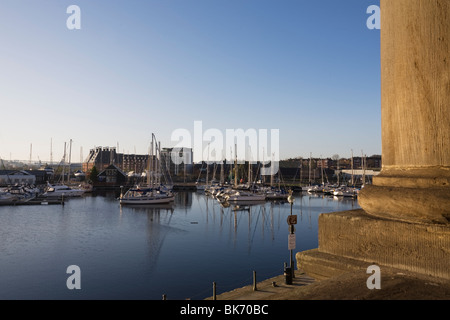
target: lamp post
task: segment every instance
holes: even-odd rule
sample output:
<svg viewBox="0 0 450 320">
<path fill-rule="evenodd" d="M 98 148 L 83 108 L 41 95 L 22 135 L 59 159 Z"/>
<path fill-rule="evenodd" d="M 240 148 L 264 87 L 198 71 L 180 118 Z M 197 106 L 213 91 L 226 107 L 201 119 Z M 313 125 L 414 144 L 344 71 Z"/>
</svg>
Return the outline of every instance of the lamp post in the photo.
<svg viewBox="0 0 450 320">
<path fill-rule="evenodd" d="M 295 277 L 293 262 L 293 249 L 295 249 L 295 230 L 294 226 L 297 222 L 297 216 L 292 214 L 293 202 L 294 204 L 295 199 L 292 194 L 293 194 L 292 190 L 289 190 L 288 202 L 290 203 L 290 214 L 287 221 L 288 222 L 289 230 L 289 239 L 288 244 L 290 252 L 290 266 L 291 274 L 292 278 L 296 278 Z"/>
</svg>

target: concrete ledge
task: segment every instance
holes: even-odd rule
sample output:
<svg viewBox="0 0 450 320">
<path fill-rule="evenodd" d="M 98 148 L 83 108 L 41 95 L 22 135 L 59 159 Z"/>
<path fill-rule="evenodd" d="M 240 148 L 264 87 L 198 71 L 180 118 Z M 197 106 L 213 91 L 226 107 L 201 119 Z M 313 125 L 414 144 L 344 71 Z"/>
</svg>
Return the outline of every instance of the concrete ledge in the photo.
<svg viewBox="0 0 450 320">
<path fill-rule="evenodd" d="M 318 249 L 315 249 L 296 253 L 297 267 L 298 269 L 303 271 L 311 277 L 317 280 L 322 280 L 339 276 L 343 274 L 350 273 L 362 270 L 366 270 L 370 264 L 362 261 L 338 256 L 320 252 Z"/>
<path fill-rule="evenodd" d="M 380 266 L 381 280 L 381 289 L 377 290 L 367 288 L 367 280 L 370 275 L 367 272 L 368 263 L 322 253 L 316 249 L 297 253 L 298 265 L 308 270 L 297 270 L 292 285 L 285 285 L 283 274 L 257 283 L 257 291 L 253 291 L 250 285 L 217 295 L 217 300 L 344 300 L 450 300 L 450 281 L 393 269 L 385 266 Z M 310 274 L 319 275 L 315 280 Z M 211 296 L 204 300 L 212 300 Z M 318 280 L 321 276 L 324 280 Z M 300 303 L 299 307 L 305 306 Z M 271 284 L 275 282 L 275 287 Z"/>
<path fill-rule="evenodd" d="M 400 269 L 450 280 L 450 270 L 449 266 L 450 256 L 450 226 L 435 224 L 417 224 L 372 217 L 361 210 L 346 211 L 319 215 L 319 252 L 363 262 L 365 263 L 382 265 Z"/>
</svg>

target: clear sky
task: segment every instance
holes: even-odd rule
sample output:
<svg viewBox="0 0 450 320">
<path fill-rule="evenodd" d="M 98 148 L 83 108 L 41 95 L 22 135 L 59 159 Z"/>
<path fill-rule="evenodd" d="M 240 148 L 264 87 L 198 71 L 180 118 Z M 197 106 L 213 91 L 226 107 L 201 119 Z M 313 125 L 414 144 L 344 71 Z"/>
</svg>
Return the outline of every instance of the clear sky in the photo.
<svg viewBox="0 0 450 320">
<path fill-rule="evenodd" d="M 162 147 L 172 147 L 171 133 L 182 127 L 193 133 L 194 121 L 202 121 L 203 129 L 214 128 L 223 132 L 227 129 L 280 129 L 280 159 L 299 156 L 328 157 L 338 153 L 341 157 L 349 157 L 352 149 L 357 154 L 381 154 L 380 79 L 380 31 L 367 29 L 366 22 L 370 15 L 366 11 L 370 5 L 380 5 L 378 0 L 54 0 L 1 0 L 0 5 L 0 155 L 1 159 L 29 159 L 32 144 L 32 160 L 49 161 L 51 150 L 54 162 L 62 159 L 65 143 L 72 139 L 72 162 L 77 162 L 96 146 L 119 147 L 119 152 L 147 154 L 152 132 L 161 142 Z M 72 14 L 65 12 L 70 5 L 79 5 L 81 29 L 68 30 L 66 21 Z"/>
</svg>

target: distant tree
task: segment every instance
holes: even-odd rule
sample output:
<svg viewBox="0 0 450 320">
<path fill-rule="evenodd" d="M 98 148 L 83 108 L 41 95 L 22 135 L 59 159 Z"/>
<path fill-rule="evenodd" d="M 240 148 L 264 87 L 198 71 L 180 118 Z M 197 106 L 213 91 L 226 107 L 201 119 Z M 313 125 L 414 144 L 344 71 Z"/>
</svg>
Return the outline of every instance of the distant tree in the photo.
<svg viewBox="0 0 450 320">
<path fill-rule="evenodd" d="M 93 166 L 88 175 L 89 179 L 90 180 L 94 183 L 98 181 L 98 175 L 99 173 L 96 167 L 94 166 Z"/>
</svg>

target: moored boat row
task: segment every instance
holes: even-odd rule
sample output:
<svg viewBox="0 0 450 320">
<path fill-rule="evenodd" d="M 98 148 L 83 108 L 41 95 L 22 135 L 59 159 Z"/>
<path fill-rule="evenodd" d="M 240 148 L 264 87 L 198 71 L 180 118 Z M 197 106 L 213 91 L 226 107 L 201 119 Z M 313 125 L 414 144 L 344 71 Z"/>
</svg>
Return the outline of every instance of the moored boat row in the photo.
<svg viewBox="0 0 450 320">
<path fill-rule="evenodd" d="M 47 183 L 46 187 L 27 186 L 17 185 L 6 187 L 0 189 L 0 205 L 34 204 L 47 203 L 50 199 L 51 203 L 55 203 L 55 199 L 60 199 L 76 197 L 81 197 L 86 193 L 92 191 L 92 187 L 88 185 L 84 186 L 72 187 L 65 184 L 53 184 Z"/>
<path fill-rule="evenodd" d="M 204 186 L 202 189 L 198 188 L 197 191 L 204 191 L 208 195 L 212 196 L 222 203 L 226 202 L 233 203 L 237 202 L 242 203 L 246 203 L 263 202 L 267 200 L 287 200 L 289 194 L 287 190 L 270 187 L 258 187 L 254 186 L 250 188 L 246 189 L 240 188 L 235 188 L 229 185 L 221 185 L 218 184 L 210 186 Z"/>
<path fill-rule="evenodd" d="M 341 197 L 339 196 L 356 198 L 357 197 L 360 190 L 359 188 L 348 186 L 343 185 L 339 186 L 335 185 L 328 185 L 324 184 L 326 185 L 318 185 L 303 187 L 302 189 L 303 191 L 307 191 L 309 193 L 321 193 L 327 195 L 331 195 Z"/>
</svg>

